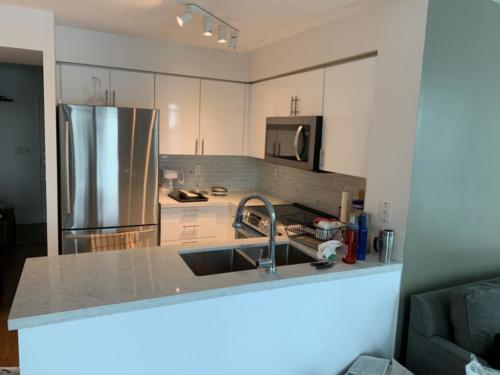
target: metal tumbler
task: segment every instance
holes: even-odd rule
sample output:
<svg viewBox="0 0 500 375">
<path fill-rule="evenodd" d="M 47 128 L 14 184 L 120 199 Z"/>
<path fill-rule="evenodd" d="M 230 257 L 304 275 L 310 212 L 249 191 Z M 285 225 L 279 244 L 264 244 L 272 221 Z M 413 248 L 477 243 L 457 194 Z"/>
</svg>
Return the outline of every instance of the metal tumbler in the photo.
<svg viewBox="0 0 500 375">
<path fill-rule="evenodd" d="M 382 263 L 390 263 L 392 255 L 394 244 L 395 231 L 390 229 L 384 229 L 379 232 L 379 236 L 374 238 L 374 248 L 379 254 L 379 261 Z"/>
</svg>

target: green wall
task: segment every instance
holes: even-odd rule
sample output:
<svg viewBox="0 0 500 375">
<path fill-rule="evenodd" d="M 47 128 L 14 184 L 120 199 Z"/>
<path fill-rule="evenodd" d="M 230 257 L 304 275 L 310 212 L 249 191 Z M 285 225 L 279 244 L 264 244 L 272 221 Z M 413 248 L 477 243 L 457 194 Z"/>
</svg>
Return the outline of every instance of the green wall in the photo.
<svg viewBox="0 0 500 375">
<path fill-rule="evenodd" d="M 500 6 L 491 0 L 430 0 L 429 5 L 413 170 L 404 258 L 402 316 L 406 318 L 408 295 L 494 276 L 500 276 Z M 407 319 L 403 318 L 400 333 L 404 338 Z"/>
</svg>

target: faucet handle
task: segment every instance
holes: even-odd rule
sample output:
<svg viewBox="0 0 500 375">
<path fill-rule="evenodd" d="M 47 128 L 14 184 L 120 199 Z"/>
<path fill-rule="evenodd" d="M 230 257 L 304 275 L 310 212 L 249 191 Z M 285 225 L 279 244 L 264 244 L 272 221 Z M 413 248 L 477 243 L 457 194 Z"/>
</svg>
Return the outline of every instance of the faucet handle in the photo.
<svg viewBox="0 0 500 375">
<path fill-rule="evenodd" d="M 256 260 L 256 264 L 257 268 L 262 268 L 269 269 L 272 267 L 273 263 L 271 259 L 269 258 L 261 258 Z"/>
</svg>

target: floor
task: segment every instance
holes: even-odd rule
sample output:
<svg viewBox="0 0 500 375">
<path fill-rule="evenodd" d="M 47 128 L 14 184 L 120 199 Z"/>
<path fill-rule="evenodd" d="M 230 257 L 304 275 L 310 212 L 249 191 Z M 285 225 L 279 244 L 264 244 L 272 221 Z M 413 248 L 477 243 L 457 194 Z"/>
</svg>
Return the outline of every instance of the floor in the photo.
<svg viewBox="0 0 500 375">
<path fill-rule="evenodd" d="M 16 228 L 16 241 L 15 245 L 11 245 L 0 249 L 1 255 L 1 266 L 3 267 L 2 290 L 0 297 L 0 367 L 11 367 L 19 365 L 17 341 L 17 332 L 9 332 L 7 329 L 7 319 L 24 263 L 25 259 L 29 257 L 45 256 L 47 251 L 46 246 L 45 225 L 41 224 L 32 224 L 28 225 L 18 225 Z"/>
</svg>

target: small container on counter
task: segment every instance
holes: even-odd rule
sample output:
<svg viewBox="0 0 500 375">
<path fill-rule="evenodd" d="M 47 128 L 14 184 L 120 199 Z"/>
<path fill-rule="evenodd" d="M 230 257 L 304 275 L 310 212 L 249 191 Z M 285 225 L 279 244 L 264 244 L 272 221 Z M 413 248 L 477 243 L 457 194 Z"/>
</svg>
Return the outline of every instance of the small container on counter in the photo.
<svg viewBox="0 0 500 375">
<path fill-rule="evenodd" d="M 359 229 L 358 233 L 357 256 L 357 260 L 365 260 L 367 251 L 368 231 L 368 221 L 366 213 L 362 212 L 358 219 L 358 223 Z"/>
<path fill-rule="evenodd" d="M 344 238 L 344 242 L 347 248 L 347 254 L 343 258 L 343 262 L 349 264 L 355 264 L 357 257 L 356 252 L 357 254 L 357 247 L 358 233 L 359 229 L 355 215 L 351 215 L 349 223 L 346 230 Z"/>
</svg>

